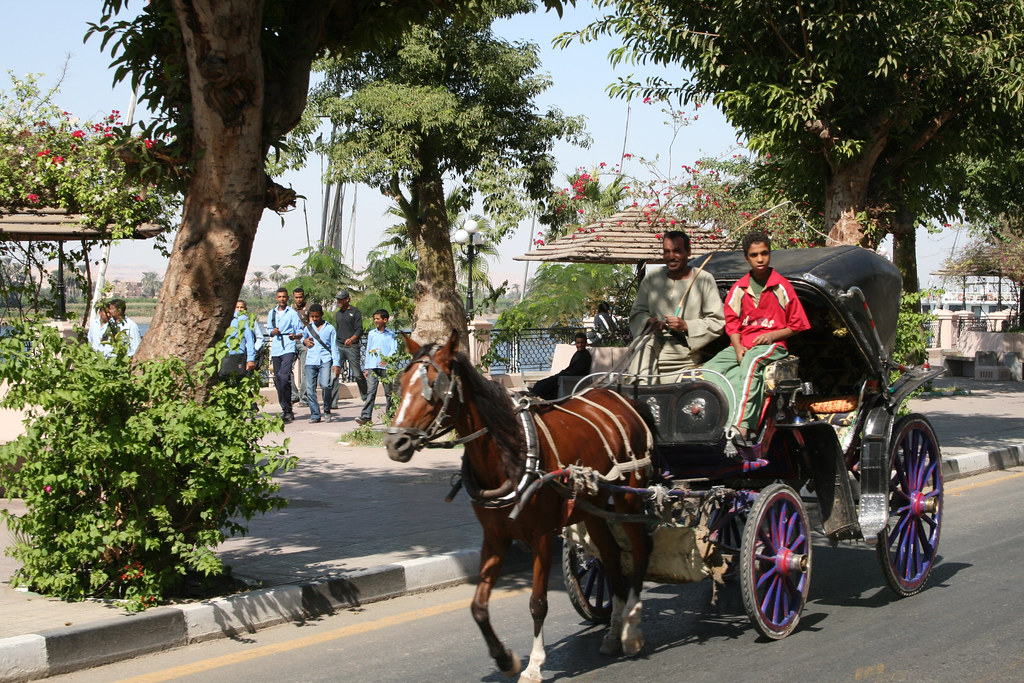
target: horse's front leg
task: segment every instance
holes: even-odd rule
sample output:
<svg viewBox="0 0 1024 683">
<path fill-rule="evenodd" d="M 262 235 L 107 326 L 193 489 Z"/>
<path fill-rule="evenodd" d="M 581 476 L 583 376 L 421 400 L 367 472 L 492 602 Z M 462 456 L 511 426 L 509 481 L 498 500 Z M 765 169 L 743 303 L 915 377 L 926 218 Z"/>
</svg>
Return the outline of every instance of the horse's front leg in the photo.
<svg viewBox="0 0 1024 683">
<path fill-rule="evenodd" d="M 543 624 L 548 611 L 547 594 L 554 536 L 551 532 L 535 536 L 531 543 L 534 556 L 532 592 L 530 602 L 530 610 L 534 625 L 533 642 L 528 666 L 519 679 L 520 683 L 540 683 L 543 679 L 541 671 L 546 659 L 543 631 Z"/>
<path fill-rule="evenodd" d="M 622 651 L 627 655 L 637 655 L 644 647 L 644 639 L 641 627 L 642 609 L 641 590 L 649 559 L 650 540 L 642 524 L 624 523 L 623 528 L 630 542 L 633 560 L 633 572 L 629 577 L 629 588 L 623 608 L 623 617 L 621 637 Z"/>
<path fill-rule="evenodd" d="M 598 551 L 607 576 L 609 585 L 613 593 L 609 628 L 603 639 L 599 650 L 601 654 L 616 655 L 622 653 L 622 643 L 621 639 L 625 601 L 627 596 L 622 578 L 621 552 L 605 520 L 595 516 L 585 518 L 586 530 Z"/>
<path fill-rule="evenodd" d="M 479 582 L 471 606 L 471 612 L 485 640 L 490 654 L 503 674 L 510 677 L 519 673 L 521 666 L 519 659 L 511 649 L 507 649 L 496 635 L 491 625 L 489 617 L 489 597 L 499 577 L 504 557 L 511 543 L 506 539 L 495 539 L 488 533 L 485 526 L 484 540 L 481 550 Z"/>
</svg>

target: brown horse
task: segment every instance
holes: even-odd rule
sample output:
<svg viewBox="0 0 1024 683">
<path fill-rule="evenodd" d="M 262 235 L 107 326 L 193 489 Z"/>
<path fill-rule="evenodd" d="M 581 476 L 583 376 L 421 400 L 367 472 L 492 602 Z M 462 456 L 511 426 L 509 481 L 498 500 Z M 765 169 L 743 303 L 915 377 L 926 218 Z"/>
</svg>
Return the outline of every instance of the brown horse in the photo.
<svg viewBox="0 0 1024 683">
<path fill-rule="evenodd" d="M 628 400 L 607 389 L 590 389 L 561 402 L 530 405 L 525 400 L 517 401 L 502 387 L 482 377 L 458 348 L 458 335 L 454 332 L 446 343 L 421 346 L 407 337 L 406 344 L 414 358 L 399 379 L 401 398 L 397 415 L 384 440 L 391 459 L 406 463 L 417 449 L 434 444 L 434 439 L 453 430 L 465 445 L 461 477 L 483 530 L 479 583 L 470 609 L 501 672 L 513 677 L 522 667 L 518 657 L 499 640 L 490 625 L 488 603 L 510 544 L 517 539 L 528 543 L 533 553 L 533 587 L 529 606 L 534 623 L 533 644 L 529 662 L 519 681 L 540 681 L 544 659 L 543 622 L 547 612 L 547 584 L 555 537 L 566 524 L 583 521 L 599 552 L 614 592 L 611 626 L 602 643 L 601 653 L 636 655 L 643 646 L 640 593 L 648 559 L 648 539 L 641 523 L 623 523 L 633 554 L 634 575 L 624 582 L 619 550 L 605 519 L 592 512 L 605 509 L 609 494 L 595 487 L 572 485 L 581 478 L 567 476 L 569 465 L 583 467 L 621 485 L 641 488 L 650 469 L 649 455 L 653 445 L 653 431 Z M 641 501 L 632 491 L 612 495 L 616 513 L 639 513 Z M 550 474 L 543 485 L 536 486 L 544 474 Z"/>
</svg>

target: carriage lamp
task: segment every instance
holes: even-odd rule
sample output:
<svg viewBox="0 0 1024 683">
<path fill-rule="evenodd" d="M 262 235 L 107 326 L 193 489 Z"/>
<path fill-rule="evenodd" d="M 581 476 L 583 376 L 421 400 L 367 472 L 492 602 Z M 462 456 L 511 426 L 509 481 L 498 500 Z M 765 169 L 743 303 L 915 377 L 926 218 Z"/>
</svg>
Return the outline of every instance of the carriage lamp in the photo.
<svg viewBox="0 0 1024 683">
<path fill-rule="evenodd" d="M 477 248 L 485 243 L 484 235 L 478 231 L 479 226 L 476 220 L 469 219 L 464 222 L 463 227 L 456 231 L 453 237 L 456 242 L 467 247 L 468 265 L 468 283 L 466 307 L 467 318 L 472 318 L 473 302 L 473 269 Z"/>
</svg>

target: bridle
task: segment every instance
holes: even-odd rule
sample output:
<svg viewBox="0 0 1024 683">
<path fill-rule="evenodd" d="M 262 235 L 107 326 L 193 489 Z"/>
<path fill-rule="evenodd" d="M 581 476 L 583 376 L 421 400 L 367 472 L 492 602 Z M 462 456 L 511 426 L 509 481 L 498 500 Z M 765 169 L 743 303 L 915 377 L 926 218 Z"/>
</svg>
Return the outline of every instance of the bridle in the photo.
<svg viewBox="0 0 1024 683">
<path fill-rule="evenodd" d="M 415 450 L 426 448 L 452 448 L 482 436 L 489 430 L 485 427 L 462 438 L 440 442 L 436 440 L 452 431 L 461 414 L 464 403 L 462 381 L 458 375 L 446 373 L 433 359 L 429 354 L 412 361 L 403 373 L 414 372 L 420 384 L 420 392 L 424 400 L 430 403 L 440 399 L 441 406 L 433 420 L 426 430 L 414 428 L 389 427 L 388 434 L 403 435 L 410 439 Z M 449 407 L 456 393 L 459 399 L 455 403 L 455 415 L 449 414 Z M 429 377 L 429 367 L 435 368 L 436 376 L 432 382 Z"/>
<path fill-rule="evenodd" d="M 413 360 L 404 372 L 415 372 L 414 382 L 418 380 L 423 399 L 431 404 L 439 400 L 442 404 L 430 425 L 425 429 L 399 427 L 391 426 L 387 434 L 406 439 L 414 450 L 425 448 L 452 448 L 482 437 L 490 431 L 486 426 L 461 438 L 442 441 L 437 440 L 454 429 L 465 403 L 464 390 L 461 377 L 455 373 L 446 373 L 429 354 Z M 536 478 L 539 459 L 537 440 L 528 401 L 519 404 L 519 411 L 527 436 L 526 468 L 517 485 L 516 478 L 509 478 L 497 489 L 485 490 L 478 485 L 468 459 L 464 454 L 460 477 L 446 500 L 450 500 L 457 490 L 464 485 L 468 494 L 476 505 L 484 507 L 505 507 L 513 504 L 518 494 Z M 429 371 L 431 367 L 437 372 L 432 382 L 429 377 Z M 456 395 L 454 414 L 448 411 Z"/>
</svg>

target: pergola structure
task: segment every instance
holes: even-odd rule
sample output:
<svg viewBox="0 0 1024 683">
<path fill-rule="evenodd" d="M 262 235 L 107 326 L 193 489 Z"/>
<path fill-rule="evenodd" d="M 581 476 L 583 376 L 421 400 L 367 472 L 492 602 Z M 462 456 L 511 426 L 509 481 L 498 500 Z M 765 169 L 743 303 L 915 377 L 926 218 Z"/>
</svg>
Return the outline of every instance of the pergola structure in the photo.
<svg viewBox="0 0 1024 683">
<path fill-rule="evenodd" d="M 684 230 L 691 238 L 691 250 L 694 257 L 713 252 L 739 248 L 737 241 L 724 235 L 720 230 L 704 228 L 691 224 L 675 222 L 658 207 L 633 206 L 604 219 L 596 221 L 570 234 L 541 245 L 525 254 L 515 257 L 513 260 L 573 263 L 641 264 L 662 262 L 662 235 L 671 230 Z"/>
<path fill-rule="evenodd" d="M 0 241 L 25 241 L 58 242 L 58 319 L 64 319 L 66 312 L 66 303 L 63 272 L 64 260 L 63 243 L 69 241 L 79 241 L 112 239 L 109 230 L 102 230 L 88 226 L 83 215 L 70 213 L 61 208 L 39 208 L 10 212 L 0 211 Z M 148 239 L 154 237 L 164 230 L 157 224 L 146 223 L 138 226 L 124 239 Z"/>
</svg>

